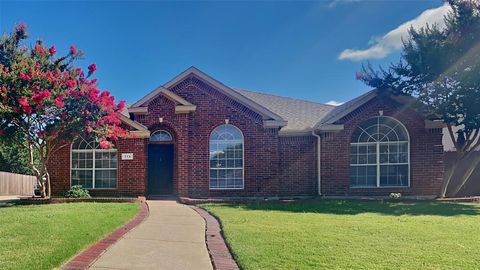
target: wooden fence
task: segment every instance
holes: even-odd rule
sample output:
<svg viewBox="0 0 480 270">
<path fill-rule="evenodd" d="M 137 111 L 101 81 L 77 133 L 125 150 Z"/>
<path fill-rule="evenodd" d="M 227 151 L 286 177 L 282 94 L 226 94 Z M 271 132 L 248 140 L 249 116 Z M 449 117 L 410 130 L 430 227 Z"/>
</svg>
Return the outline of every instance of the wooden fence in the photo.
<svg viewBox="0 0 480 270">
<path fill-rule="evenodd" d="M 34 187 L 36 183 L 36 179 L 34 176 L 17 174 L 5 172 L 0 172 L 0 196 L 20 195 L 23 196 L 32 196 L 34 191 Z"/>
</svg>

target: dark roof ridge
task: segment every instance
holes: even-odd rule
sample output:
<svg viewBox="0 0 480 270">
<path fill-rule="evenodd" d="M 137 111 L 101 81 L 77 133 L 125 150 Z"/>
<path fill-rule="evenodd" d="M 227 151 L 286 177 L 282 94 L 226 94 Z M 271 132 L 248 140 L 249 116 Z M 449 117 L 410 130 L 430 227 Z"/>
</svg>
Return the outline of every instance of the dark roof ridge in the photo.
<svg viewBox="0 0 480 270">
<path fill-rule="evenodd" d="M 258 91 L 250 90 L 239 88 L 233 87 L 234 90 L 238 91 L 242 91 L 259 94 L 271 96 L 281 98 L 290 99 L 295 101 L 299 101 L 311 103 L 319 105 L 329 106 L 332 107 L 337 107 L 334 105 L 323 103 L 317 102 L 304 99 L 296 98 L 292 97 L 284 96 L 268 93 Z"/>
</svg>

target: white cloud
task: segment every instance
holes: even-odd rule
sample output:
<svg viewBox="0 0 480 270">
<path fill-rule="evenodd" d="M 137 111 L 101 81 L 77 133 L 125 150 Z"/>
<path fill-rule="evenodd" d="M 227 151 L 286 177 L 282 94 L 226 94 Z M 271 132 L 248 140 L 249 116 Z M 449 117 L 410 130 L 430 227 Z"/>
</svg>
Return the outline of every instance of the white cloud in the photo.
<svg viewBox="0 0 480 270">
<path fill-rule="evenodd" d="M 328 5 L 329 8 L 332 8 L 340 4 L 348 3 L 359 2 L 362 0 L 332 0 Z"/>
<path fill-rule="evenodd" d="M 393 52 L 401 49 L 403 45 L 402 41 L 402 37 L 404 38 L 408 37 L 408 31 L 411 26 L 416 29 L 419 29 L 427 24 L 436 24 L 441 28 L 446 27 L 443 20 L 444 16 L 452 9 L 447 2 L 440 7 L 432 9 L 428 9 L 423 12 L 417 17 L 402 24 L 381 37 L 374 40 L 369 48 L 363 50 L 355 49 L 346 49 L 337 57 L 341 60 L 352 60 L 356 61 L 370 59 L 381 59 Z"/>
<path fill-rule="evenodd" d="M 333 100 L 330 101 L 326 103 L 327 105 L 338 106 L 343 104 L 345 102 L 340 102 Z"/>
</svg>

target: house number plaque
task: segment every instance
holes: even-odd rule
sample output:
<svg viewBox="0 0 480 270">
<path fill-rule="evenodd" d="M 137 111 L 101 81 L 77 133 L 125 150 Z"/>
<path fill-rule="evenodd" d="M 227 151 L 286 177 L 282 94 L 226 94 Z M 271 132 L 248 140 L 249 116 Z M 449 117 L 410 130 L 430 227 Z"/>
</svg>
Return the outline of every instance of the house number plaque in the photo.
<svg viewBox="0 0 480 270">
<path fill-rule="evenodd" d="M 121 155 L 121 159 L 124 160 L 133 160 L 133 153 L 122 153 Z"/>
</svg>

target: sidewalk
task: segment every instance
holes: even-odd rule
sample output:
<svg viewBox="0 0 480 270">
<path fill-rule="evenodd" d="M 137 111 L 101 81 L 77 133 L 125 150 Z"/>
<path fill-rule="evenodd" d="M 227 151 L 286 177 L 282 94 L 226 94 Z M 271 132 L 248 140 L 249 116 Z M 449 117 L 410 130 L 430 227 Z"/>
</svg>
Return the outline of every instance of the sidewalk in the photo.
<svg viewBox="0 0 480 270">
<path fill-rule="evenodd" d="M 193 210 L 187 206 L 178 203 L 174 201 L 148 201 L 150 213 L 148 218 L 144 222 L 127 234 L 106 251 L 90 268 L 94 270 L 121 269 L 127 269 L 131 270 L 142 269 L 166 269 L 170 270 L 181 269 L 196 269 L 201 270 L 206 269 L 213 270 L 206 247 L 205 240 L 205 221 Z"/>
</svg>

